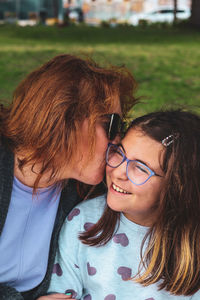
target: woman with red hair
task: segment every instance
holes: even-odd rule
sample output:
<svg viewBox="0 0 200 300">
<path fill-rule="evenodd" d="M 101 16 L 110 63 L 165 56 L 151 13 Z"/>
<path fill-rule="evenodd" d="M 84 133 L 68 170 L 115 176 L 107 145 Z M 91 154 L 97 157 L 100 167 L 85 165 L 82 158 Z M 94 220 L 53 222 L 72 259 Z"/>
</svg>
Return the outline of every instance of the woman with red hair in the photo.
<svg viewBox="0 0 200 300">
<path fill-rule="evenodd" d="M 133 95 L 136 84 L 131 74 L 124 68 L 113 67 L 107 68 L 102 68 L 92 61 L 66 54 L 57 56 L 28 75 L 19 85 L 14 93 L 13 103 L 7 108 L 2 106 L 0 114 L 0 195 L 0 298 L 8 300 L 36 299 L 40 295 L 46 292 L 52 271 L 57 244 L 58 234 L 65 218 L 69 212 L 82 198 L 77 192 L 77 182 L 92 185 L 100 183 L 104 177 L 106 149 L 109 141 L 115 141 L 121 127 L 121 120 L 136 101 Z"/>
</svg>

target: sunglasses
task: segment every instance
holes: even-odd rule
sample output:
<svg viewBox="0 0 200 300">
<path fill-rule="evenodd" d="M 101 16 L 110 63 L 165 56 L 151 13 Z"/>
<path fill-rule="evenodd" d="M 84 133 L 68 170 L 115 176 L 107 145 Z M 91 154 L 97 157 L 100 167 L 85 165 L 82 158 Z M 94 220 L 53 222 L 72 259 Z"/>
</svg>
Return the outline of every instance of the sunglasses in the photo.
<svg viewBox="0 0 200 300">
<path fill-rule="evenodd" d="M 104 128 L 106 132 L 107 136 L 110 141 L 114 140 L 118 134 L 119 134 L 123 131 L 123 127 L 124 123 L 123 123 L 119 114 L 113 113 L 112 114 L 108 114 L 104 116 L 109 120 L 103 123 Z"/>
</svg>

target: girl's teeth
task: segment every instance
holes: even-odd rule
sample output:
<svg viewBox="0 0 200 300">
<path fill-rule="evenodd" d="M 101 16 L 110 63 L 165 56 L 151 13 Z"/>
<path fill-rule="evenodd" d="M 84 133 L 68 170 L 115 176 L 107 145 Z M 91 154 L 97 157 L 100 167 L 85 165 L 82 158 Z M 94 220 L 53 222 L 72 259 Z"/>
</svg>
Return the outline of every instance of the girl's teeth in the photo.
<svg viewBox="0 0 200 300">
<path fill-rule="evenodd" d="M 116 191 L 121 193 L 128 194 L 128 192 L 120 188 L 113 183 L 113 185 L 112 185 L 114 190 L 116 190 Z"/>
</svg>

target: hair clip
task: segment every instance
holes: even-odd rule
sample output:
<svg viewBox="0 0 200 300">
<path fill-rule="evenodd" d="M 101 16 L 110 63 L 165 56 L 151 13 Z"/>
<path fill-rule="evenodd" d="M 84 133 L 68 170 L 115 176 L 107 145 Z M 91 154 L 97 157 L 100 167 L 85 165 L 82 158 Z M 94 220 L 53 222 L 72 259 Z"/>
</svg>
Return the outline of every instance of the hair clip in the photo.
<svg viewBox="0 0 200 300">
<path fill-rule="evenodd" d="M 178 134 L 174 134 L 176 135 L 170 135 L 165 138 L 162 140 L 162 144 L 166 147 L 170 145 L 170 144 L 174 142 L 174 140 L 178 138 Z"/>
</svg>

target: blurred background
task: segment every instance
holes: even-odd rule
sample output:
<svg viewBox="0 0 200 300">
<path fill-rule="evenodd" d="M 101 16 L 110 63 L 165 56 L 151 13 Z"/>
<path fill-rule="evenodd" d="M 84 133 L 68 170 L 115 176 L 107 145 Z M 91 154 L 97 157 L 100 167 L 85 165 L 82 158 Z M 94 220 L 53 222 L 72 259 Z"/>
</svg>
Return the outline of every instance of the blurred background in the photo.
<svg viewBox="0 0 200 300">
<path fill-rule="evenodd" d="M 83 56 L 90 56 L 102 65 L 125 65 L 131 72 L 138 83 L 137 97 L 141 97 L 140 103 L 131 111 L 131 115 L 138 115 L 161 108 L 178 107 L 185 107 L 200 113 L 200 0 L 0 0 L 0 101 L 8 105 L 12 100 L 12 93 L 20 81 L 31 71 L 56 55 L 63 53 L 70 53 Z"/>
</svg>

